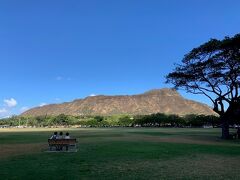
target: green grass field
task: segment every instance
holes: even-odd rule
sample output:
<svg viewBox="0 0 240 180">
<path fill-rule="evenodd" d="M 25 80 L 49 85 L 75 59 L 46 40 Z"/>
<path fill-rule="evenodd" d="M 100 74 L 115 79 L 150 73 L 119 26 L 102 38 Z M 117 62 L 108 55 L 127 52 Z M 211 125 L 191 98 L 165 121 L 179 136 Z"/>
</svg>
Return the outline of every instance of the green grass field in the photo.
<svg viewBox="0 0 240 180">
<path fill-rule="evenodd" d="M 235 140 L 225 141 L 218 138 L 220 134 L 220 129 L 187 129 L 181 128 L 177 129 L 173 128 L 99 128 L 83 129 L 62 129 L 63 132 L 70 132 L 70 136 L 78 138 L 78 153 L 47 153 L 43 151 L 48 150 L 47 139 L 55 129 L 0 129 L 0 179 L 240 179 L 240 140 Z"/>
</svg>

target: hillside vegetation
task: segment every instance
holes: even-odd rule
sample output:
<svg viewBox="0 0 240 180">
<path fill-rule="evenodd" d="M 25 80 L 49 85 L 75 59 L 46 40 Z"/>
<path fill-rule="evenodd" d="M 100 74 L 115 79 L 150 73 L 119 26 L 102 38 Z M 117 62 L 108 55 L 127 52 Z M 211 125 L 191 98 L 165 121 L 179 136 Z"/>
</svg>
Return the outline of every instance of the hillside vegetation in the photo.
<svg viewBox="0 0 240 180">
<path fill-rule="evenodd" d="M 176 90 L 170 89 L 164 88 L 166 89 L 157 89 L 146 92 L 142 94 L 137 95 L 107 96 L 101 95 L 92 97 L 88 97 L 84 99 L 78 99 L 71 102 L 64 103 L 60 104 L 52 104 L 41 107 L 37 107 L 29 110 L 23 113 L 22 116 L 34 116 L 57 115 L 62 114 L 76 116 L 86 116 L 90 115 L 94 116 L 99 115 L 104 116 L 124 114 L 137 115 L 145 115 L 158 113 L 183 115 L 190 114 L 198 114 L 213 115 L 215 114 L 211 108 L 204 104 L 183 98 Z"/>
</svg>

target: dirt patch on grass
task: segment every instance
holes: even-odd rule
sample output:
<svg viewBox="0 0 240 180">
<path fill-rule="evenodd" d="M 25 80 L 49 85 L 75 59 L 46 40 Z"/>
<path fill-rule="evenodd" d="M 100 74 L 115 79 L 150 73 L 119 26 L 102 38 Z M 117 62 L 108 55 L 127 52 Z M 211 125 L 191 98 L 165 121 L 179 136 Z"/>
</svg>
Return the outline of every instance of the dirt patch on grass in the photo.
<svg viewBox="0 0 240 180">
<path fill-rule="evenodd" d="M 194 144 L 205 145 L 215 145 L 232 146 L 240 146 L 240 144 L 238 143 L 227 143 L 220 139 L 214 138 L 197 139 L 196 137 L 192 138 L 194 137 L 183 136 L 177 137 L 176 136 L 168 137 L 145 136 L 140 138 L 143 140 L 154 142 L 161 142 L 178 143 Z"/>
<path fill-rule="evenodd" d="M 144 140 L 155 142 L 162 142 L 179 143 L 194 144 L 211 145 L 227 145 L 222 143 L 215 141 L 209 141 L 205 140 L 205 141 L 194 139 L 192 139 L 188 137 L 154 137 L 150 136 L 152 137 L 145 137 L 147 136 L 141 138 Z"/>
<path fill-rule="evenodd" d="M 32 144 L 6 144 L 0 145 L 0 159 L 2 159 L 13 156 L 26 154 L 30 154 L 42 152 L 43 150 L 47 149 L 47 144 L 45 143 L 34 143 Z"/>
<path fill-rule="evenodd" d="M 177 143 L 190 144 L 207 145 L 234 146 L 240 146 L 240 143 L 234 142 L 232 143 L 226 142 L 220 139 L 212 137 L 201 139 L 196 137 L 184 136 L 155 136 L 139 134 L 140 135 L 132 134 L 125 134 L 122 136 L 109 137 L 95 138 L 84 138 L 81 140 L 79 141 L 85 142 L 83 141 L 88 141 L 92 142 L 97 141 L 97 142 L 104 141 L 104 142 L 109 141 L 137 141 L 154 142 L 158 142 Z"/>
</svg>

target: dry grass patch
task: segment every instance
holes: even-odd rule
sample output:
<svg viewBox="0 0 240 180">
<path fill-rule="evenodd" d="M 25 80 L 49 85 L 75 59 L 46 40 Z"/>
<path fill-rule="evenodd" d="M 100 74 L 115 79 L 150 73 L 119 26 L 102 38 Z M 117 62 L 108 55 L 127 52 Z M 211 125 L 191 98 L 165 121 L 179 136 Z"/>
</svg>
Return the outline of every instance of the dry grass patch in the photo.
<svg viewBox="0 0 240 180">
<path fill-rule="evenodd" d="M 46 149 L 48 147 L 47 143 L 33 143 L 31 144 L 6 144 L 0 145 L 0 159 L 8 158 L 8 157 L 27 154 L 39 153 Z"/>
<path fill-rule="evenodd" d="M 79 140 L 83 142 L 88 141 L 95 141 L 99 142 L 104 141 L 102 142 L 121 141 L 125 141 L 130 142 L 128 141 L 136 142 L 140 141 L 151 142 L 157 142 L 176 143 L 190 144 L 205 145 L 211 145 L 230 146 L 240 146 L 240 143 L 229 143 L 224 141 L 220 139 L 215 138 L 203 139 L 198 139 L 193 137 L 185 136 L 155 136 L 139 134 L 125 134 L 121 136 L 117 136 L 93 137 L 95 138 L 88 137 L 80 139 Z"/>
</svg>

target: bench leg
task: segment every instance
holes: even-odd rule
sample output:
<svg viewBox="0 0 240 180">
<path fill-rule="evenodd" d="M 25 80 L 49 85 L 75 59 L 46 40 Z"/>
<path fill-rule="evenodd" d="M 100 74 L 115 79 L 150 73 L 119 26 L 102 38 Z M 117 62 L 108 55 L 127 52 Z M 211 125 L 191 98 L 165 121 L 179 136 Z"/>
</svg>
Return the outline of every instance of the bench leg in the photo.
<svg viewBox="0 0 240 180">
<path fill-rule="evenodd" d="M 49 150 L 52 151 L 53 149 L 53 145 L 49 145 Z"/>
</svg>

